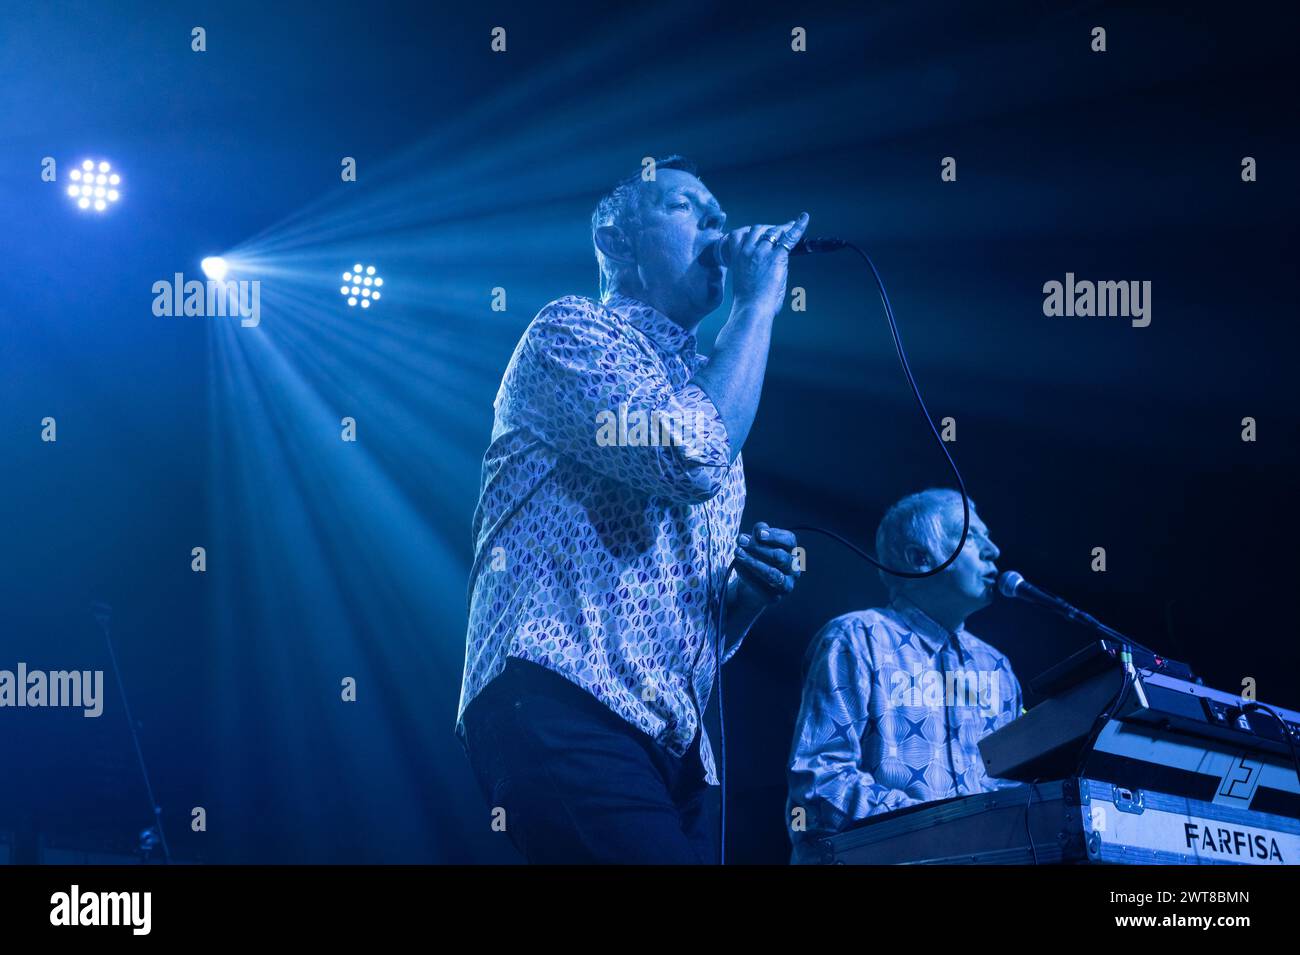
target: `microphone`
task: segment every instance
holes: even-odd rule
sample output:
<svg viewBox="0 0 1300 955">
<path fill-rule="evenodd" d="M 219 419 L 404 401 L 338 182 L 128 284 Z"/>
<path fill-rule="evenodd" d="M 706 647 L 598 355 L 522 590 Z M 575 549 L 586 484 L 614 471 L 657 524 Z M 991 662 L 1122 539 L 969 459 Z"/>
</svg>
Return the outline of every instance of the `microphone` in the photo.
<svg viewBox="0 0 1300 955">
<path fill-rule="evenodd" d="M 823 237 L 805 237 L 799 241 L 789 254 L 796 255 L 837 251 L 850 245 L 846 240 Z M 700 257 L 703 262 L 716 268 L 730 267 L 730 248 L 725 244 L 730 232 L 713 243 L 702 252 Z"/>
<path fill-rule="evenodd" d="M 1028 582 L 1019 572 L 1010 570 L 1000 573 L 997 582 L 997 590 L 1004 597 L 1022 600 L 1055 612 L 1072 621 L 1094 628 L 1103 634 L 1151 655 L 1158 667 L 1163 668 L 1164 660 L 1154 651 L 1100 622 L 1094 617 L 1055 595 L 1041 589 Z"/>
<path fill-rule="evenodd" d="M 1082 612 L 1062 599 L 1031 584 L 1019 572 L 1008 570 L 1000 574 L 997 581 L 997 589 L 1004 597 L 1018 599 L 1051 609 L 1068 617 L 1087 616 Z"/>
</svg>

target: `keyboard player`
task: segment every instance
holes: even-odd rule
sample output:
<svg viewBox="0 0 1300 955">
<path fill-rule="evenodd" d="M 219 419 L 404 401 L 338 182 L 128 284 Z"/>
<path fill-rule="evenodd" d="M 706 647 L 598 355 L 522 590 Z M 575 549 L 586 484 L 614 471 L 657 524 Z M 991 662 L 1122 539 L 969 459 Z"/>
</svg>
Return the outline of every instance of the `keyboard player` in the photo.
<svg viewBox="0 0 1300 955">
<path fill-rule="evenodd" d="M 1019 785 L 988 777 L 976 743 L 1023 713 L 1021 689 L 1007 656 L 965 629 L 967 618 L 990 604 L 994 593 L 999 552 L 973 505 L 968 539 L 960 556 L 940 574 L 918 580 L 880 574 L 891 596 L 888 606 L 852 612 L 829 621 L 814 638 L 805 655 L 803 695 L 788 766 L 787 822 L 794 847 L 793 862 L 804 861 L 814 840 L 845 830 L 862 819 L 913 805 Z M 963 510 L 960 494 L 949 489 L 931 489 L 907 496 L 889 508 L 876 533 L 877 556 L 888 566 L 919 571 L 933 568 L 946 559 L 960 538 Z"/>
</svg>

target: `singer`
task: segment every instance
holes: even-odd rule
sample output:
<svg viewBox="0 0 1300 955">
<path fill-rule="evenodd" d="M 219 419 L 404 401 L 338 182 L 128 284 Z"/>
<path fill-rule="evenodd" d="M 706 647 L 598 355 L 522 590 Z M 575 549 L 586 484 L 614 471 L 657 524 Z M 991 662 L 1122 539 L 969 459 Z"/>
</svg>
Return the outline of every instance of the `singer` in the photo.
<svg viewBox="0 0 1300 955">
<path fill-rule="evenodd" d="M 787 814 L 796 862 L 808 861 L 815 840 L 841 831 L 866 817 L 925 802 L 1020 785 L 988 777 L 976 743 L 1023 713 L 1021 690 L 1007 657 L 965 629 L 965 619 L 993 601 L 999 553 L 971 502 L 970 532 L 961 555 L 939 575 L 914 580 L 880 573 L 892 599 L 888 607 L 849 613 L 830 621 L 811 642 L 805 658 L 805 683 L 790 759 Z M 957 491 L 933 489 L 906 496 L 887 511 L 875 535 L 878 558 L 888 566 L 911 571 L 929 570 L 944 561 L 959 541 L 963 515 L 962 498 Z"/>
<path fill-rule="evenodd" d="M 794 534 L 759 522 L 750 534 L 739 534 L 746 490 L 740 454 L 757 412 L 774 318 L 784 304 L 788 255 L 806 231 L 807 214 L 782 226 L 758 225 L 723 234 L 726 217 L 687 159 L 674 155 L 656 162 L 652 180 L 638 175 L 619 182 L 598 204 L 591 221 L 602 297 L 565 296 L 546 305 L 527 327 L 503 375 L 474 518 L 475 558 L 471 571 L 466 661 L 456 726 L 492 816 L 530 863 L 706 863 L 716 861 L 716 839 L 705 796 L 718 779 L 702 722 L 718 661 L 731 658 L 761 610 L 791 591 L 797 577 Z M 603 423 L 618 414 L 696 421 L 696 426 L 666 442 L 596 440 Z M 725 241 L 735 303 L 708 359 L 696 351 L 696 328 L 722 301 L 726 268 L 703 254 Z"/>
</svg>

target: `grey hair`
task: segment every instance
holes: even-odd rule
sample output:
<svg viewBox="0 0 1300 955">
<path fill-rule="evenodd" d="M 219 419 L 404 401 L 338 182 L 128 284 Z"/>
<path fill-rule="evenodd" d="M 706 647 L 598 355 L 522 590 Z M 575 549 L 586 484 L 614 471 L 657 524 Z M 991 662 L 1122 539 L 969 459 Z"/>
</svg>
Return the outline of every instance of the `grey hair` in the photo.
<svg viewBox="0 0 1300 955">
<path fill-rule="evenodd" d="M 616 225 L 629 230 L 636 227 L 639 211 L 638 200 L 641 172 L 618 181 L 610 191 L 600 198 L 592 215 L 592 238 L 598 265 L 600 294 L 603 299 L 616 277 L 616 265 L 603 254 L 595 241 L 596 231 L 603 226 Z M 697 167 L 693 160 L 675 154 L 653 161 L 656 172 L 661 169 L 678 169 L 695 176 Z"/>
<path fill-rule="evenodd" d="M 906 496 L 891 506 L 882 519 L 876 534 L 877 559 L 887 566 L 903 570 L 920 570 L 908 564 L 906 551 L 909 546 L 919 546 L 930 554 L 935 566 L 948 556 L 960 531 L 961 521 L 961 494 L 955 490 L 944 488 L 931 488 Z M 880 571 L 879 575 L 891 597 L 895 595 L 905 579 Z M 954 507 L 957 515 L 955 524 L 951 519 Z M 971 511 L 975 511 L 975 502 L 970 500 Z"/>
</svg>

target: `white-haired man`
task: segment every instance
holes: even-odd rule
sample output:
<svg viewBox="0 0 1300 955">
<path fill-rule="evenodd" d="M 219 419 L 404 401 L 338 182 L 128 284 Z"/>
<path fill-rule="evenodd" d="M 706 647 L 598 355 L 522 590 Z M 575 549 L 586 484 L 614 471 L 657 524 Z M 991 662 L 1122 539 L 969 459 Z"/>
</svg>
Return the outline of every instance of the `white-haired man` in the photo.
<svg viewBox="0 0 1300 955">
<path fill-rule="evenodd" d="M 998 550 L 972 504 L 968 539 L 958 558 L 940 574 L 914 580 L 880 573 L 892 599 L 887 607 L 852 612 L 831 620 L 815 637 L 806 652 L 803 696 L 789 763 L 787 816 L 796 862 L 811 861 L 814 841 L 843 830 L 864 818 L 917 804 L 1017 785 L 988 777 L 976 743 L 1022 713 L 1021 689 L 1006 656 L 965 629 L 966 618 L 991 603 L 996 583 Z M 955 490 L 931 489 L 907 496 L 888 509 L 876 533 L 877 557 L 887 566 L 910 571 L 932 570 L 948 557 L 959 540 L 963 517 L 962 497 Z"/>
<path fill-rule="evenodd" d="M 475 519 L 466 664 L 457 726 L 496 824 L 532 862 L 702 863 L 716 861 L 705 793 L 717 780 L 702 722 L 718 660 L 728 660 L 761 610 L 791 590 L 797 575 L 794 534 L 758 522 L 750 534 L 739 533 L 745 490 L 740 452 L 756 416 L 775 316 L 784 304 L 788 255 L 807 228 L 807 214 L 782 226 L 754 226 L 723 234 L 725 215 L 688 160 L 673 156 L 657 162 L 653 178 L 632 175 L 600 200 L 591 223 L 601 277 L 601 299 L 570 295 L 546 305 L 527 328 L 502 378 Z M 703 254 L 720 239 L 728 243 L 734 305 L 707 361 L 696 349 L 696 328 L 723 300 L 724 271 Z"/>
</svg>

